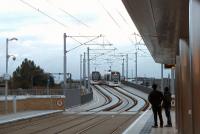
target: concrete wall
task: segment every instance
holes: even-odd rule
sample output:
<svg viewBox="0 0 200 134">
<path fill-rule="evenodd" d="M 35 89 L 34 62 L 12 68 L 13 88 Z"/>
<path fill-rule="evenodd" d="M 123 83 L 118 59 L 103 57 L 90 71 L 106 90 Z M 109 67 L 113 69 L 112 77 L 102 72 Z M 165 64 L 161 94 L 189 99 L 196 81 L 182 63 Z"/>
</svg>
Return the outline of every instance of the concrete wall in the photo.
<svg viewBox="0 0 200 134">
<path fill-rule="evenodd" d="M 93 100 L 93 92 L 92 92 L 88 94 L 86 94 L 81 96 L 81 104 L 84 104 L 89 102 Z"/>
<path fill-rule="evenodd" d="M 149 88 L 145 86 L 132 83 L 131 82 L 123 81 L 122 83 L 125 85 L 132 87 L 147 94 L 149 94 L 152 90 L 152 88 Z M 176 96 L 172 95 L 172 100 L 171 105 L 172 103 L 172 108 L 176 108 L 175 107 L 176 103 L 175 105 L 176 102 L 175 97 Z"/>
<path fill-rule="evenodd" d="M 65 104 L 67 109 L 68 108 L 83 104 L 88 102 L 92 100 L 93 98 L 93 94 L 92 92 L 88 94 L 81 94 L 81 90 L 79 89 L 68 89 L 66 92 L 66 99 Z"/>
<path fill-rule="evenodd" d="M 130 82 L 125 81 L 123 82 L 122 83 L 128 86 L 132 87 L 141 91 L 148 94 L 152 91 L 152 89 L 142 85 L 135 84 Z"/>
<path fill-rule="evenodd" d="M 65 102 L 66 108 L 73 107 L 81 104 L 81 96 L 80 92 L 81 94 L 80 89 L 67 89 L 66 92 L 65 97 L 66 95 L 66 98 Z"/>
<path fill-rule="evenodd" d="M 52 97 L 48 98 L 40 98 L 36 97 L 38 98 L 31 98 L 21 99 L 16 101 L 16 111 L 18 112 L 22 111 L 35 110 L 64 110 L 64 98 L 57 98 L 59 97 L 50 98 Z M 13 102 L 12 100 L 8 100 L 8 113 L 13 113 L 14 109 L 13 108 Z M 5 106 L 4 101 L 0 101 L 0 114 L 6 113 L 5 112 Z"/>
</svg>

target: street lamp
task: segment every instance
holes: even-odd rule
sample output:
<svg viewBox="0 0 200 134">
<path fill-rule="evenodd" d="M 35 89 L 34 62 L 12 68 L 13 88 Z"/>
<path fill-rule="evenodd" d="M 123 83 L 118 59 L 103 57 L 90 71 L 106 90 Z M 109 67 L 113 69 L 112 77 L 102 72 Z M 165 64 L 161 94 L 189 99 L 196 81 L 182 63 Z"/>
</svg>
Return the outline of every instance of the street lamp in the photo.
<svg viewBox="0 0 200 134">
<path fill-rule="evenodd" d="M 5 111 L 7 114 L 8 110 L 7 100 L 8 92 L 8 81 L 10 78 L 10 76 L 8 74 L 8 59 L 11 57 L 13 57 L 13 61 L 14 60 L 17 58 L 13 55 L 9 55 L 8 52 L 8 45 L 9 41 L 15 41 L 13 40 L 17 41 L 18 39 L 14 37 L 9 39 L 7 37 L 6 42 L 6 73 L 4 78 L 5 78 L 6 85 L 4 86 L 6 86 L 5 89 Z"/>
</svg>

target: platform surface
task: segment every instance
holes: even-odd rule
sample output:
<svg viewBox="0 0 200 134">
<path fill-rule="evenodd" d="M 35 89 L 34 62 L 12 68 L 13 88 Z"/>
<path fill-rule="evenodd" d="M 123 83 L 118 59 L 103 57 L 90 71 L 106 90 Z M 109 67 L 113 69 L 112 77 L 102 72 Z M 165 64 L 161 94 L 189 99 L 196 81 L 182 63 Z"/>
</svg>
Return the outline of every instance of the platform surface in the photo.
<svg viewBox="0 0 200 134">
<path fill-rule="evenodd" d="M 171 111 L 171 114 L 173 127 L 167 127 L 159 128 L 161 127 L 156 128 L 152 128 L 152 126 L 154 123 L 152 110 L 149 110 L 141 114 L 141 116 L 128 127 L 123 133 L 124 134 L 178 134 L 176 133 L 175 122 L 175 112 L 173 111 Z M 162 116 L 163 114 L 164 125 L 166 125 L 167 121 L 164 111 L 163 109 Z M 159 125 L 159 120 L 158 123 Z"/>
</svg>

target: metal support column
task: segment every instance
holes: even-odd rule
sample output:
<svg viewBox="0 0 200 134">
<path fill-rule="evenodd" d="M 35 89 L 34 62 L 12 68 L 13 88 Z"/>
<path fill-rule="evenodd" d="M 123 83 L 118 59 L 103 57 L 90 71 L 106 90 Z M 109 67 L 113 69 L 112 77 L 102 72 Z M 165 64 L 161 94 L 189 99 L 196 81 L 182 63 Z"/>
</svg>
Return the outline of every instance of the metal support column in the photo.
<svg viewBox="0 0 200 134">
<path fill-rule="evenodd" d="M 87 56 L 88 60 L 88 94 L 90 91 L 90 61 L 89 50 L 89 46 L 87 49 L 88 58 Z"/>
<path fill-rule="evenodd" d="M 122 76 L 124 79 L 124 59 L 123 57 L 122 66 Z"/>
<path fill-rule="evenodd" d="M 83 65 L 83 73 L 84 85 L 85 90 L 86 88 L 86 53 L 84 52 Z M 86 94 L 86 89 L 85 92 Z"/>
<path fill-rule="evenodd" d="M 64 38 L 63 36 L 64 40 L 64 58 L 63 67 L 63 71 L 64 75 L 62 76 L 64 76 L 63 81 L 64 79 L 64 87 L 63 91 L 64 89 L 63 94 L 66 95 L 66 90 L 67 86 L 66 79 L 67 69 L 66 69 L 67 67 L 66 62 L 67 64 L 67 57 L 66 53 L 67 55 L 66 46 L 66 36 L 67 38 L 66 33 L 64 33 Z"/>
<path fill-rule="evenodd" d="M 137 85 L 137 52 L 136 50 L 135 57 L 135 81 Z"/>
<path fill-rule="evenodd" d="M 128 82 L 128 54 L 126 54 L 126 78 Z"/>
<path fill-rule="evenodd" d="M 82 54 L 80 54 L 80 87 L 81 89 L 82 81 Z"/>
</svg>

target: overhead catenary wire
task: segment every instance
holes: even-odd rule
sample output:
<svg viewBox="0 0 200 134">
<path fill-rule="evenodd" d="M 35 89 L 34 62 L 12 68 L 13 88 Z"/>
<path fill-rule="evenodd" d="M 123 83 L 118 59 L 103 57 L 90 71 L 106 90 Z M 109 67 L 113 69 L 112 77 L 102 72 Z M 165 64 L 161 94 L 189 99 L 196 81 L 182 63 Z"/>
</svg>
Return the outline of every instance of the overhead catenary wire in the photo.
<svg viewBox="0 0 200 134">
<path fill-rule="evenodd" d="M 124 16 L 120 13 L 120 11 L 116 9 L 117 12 L 124 22 L 130 27 L 129 23 L 127 21 Z"/>
<path fill-rule="evenodd" d="M 55 22 L 62 26 L 66 28 L 70 28 L 69 27 L 60 21 L 53 17 L 49 15 L 45 12 L 38 8 L 32 5 L 31 3 L 24 0 L 18 0 L 20 1 L 24 4 L 36 11 L 44 15 Z M 79 19 L 71 14 L 65 10 L 61 8 L 58 8 L 58 9 L 68 15 L 75 20 L 81 24 L 87 27 L 88 28 L 90 28 L 87 24 L 83 22 Z M 112 20 L 115 21 L 116 25 L 118 25 L 120 28 L 120 26 L 114 18 L 115 17 L 112 17 L 112 16 L 105 7 L 102 5 L 102 8 L 103 6 L 105 10 L 107 10 L 107 13 L 111 15 L 109 16 L 114 19 Z M 50 3 L 49 2 L 49 1 L 46 0 L 46 2 Z"/>
<path fill-rule="evenodd" d="M 26 1 L 22 0 L 20 0 L 20 1 L 36 11 L 39 12 L 44 15 L 51 19 L 57 23 L 65 27 L 66 28 L 67 26 L 63 23 L 52 17 L 43 11 L 36 7 Z M 120 29 L 120 27 L 119 23 L 115 20 L 111 13 L 107 10 L 101 2 L 102 1 L 98 0 L 101 5 L 103 8 L 111 18 L 119 27 Z M 68 12 L 64 10 L 61 8 L 58 9 L 61 10 L 67 14 L 75 20 L 80 23 L 86 26 L 88 26 L 88 25 L 84 23 L 80 20 L 75 17 Z M 118 13 L 125 22 L 128 23 L 126 20 L 118 10 L 117 11 Z M 133 34 L 138 36 L 142 37 L 141 36 L 135 33 Z M 78 47 L 81 46 L 80 44 Z"/>
<path fill-rule="evenodd" d="M 88 28 L 92 28 L 90 26 L 79 19 L 73 15 L 62 8 L 58 7 L 53 4 L 52 3 L 50 0 L 46 0 L 46 2 L 50 4 L 62 12 L 66 14 L 76 21 L 80 24 L 83 25 Z M 78 40 L 74 40 L 77 42 L 81 44 Z M 103 34 L 100 34 L 100 38 L 102 35 Z M 83 45 L 80 45 L 76 47 L 82 46 Z M 90 36 L 86 36 L 85 37 L 89 37 Z M 103 39 L 104 41 L 104 37 L 103 35 Z M 72 37 L 77 37 L 75 36 L 74 36 Z M 80 37 L 84 37 L 84 36 L 82 36 Z M 109 42 L 111 44 L 108 40 L 107 42 Z"/>
<path fill-rule="evenodd" d="M 101 37 L 101 35 L 99 36 L 94 36 L 96 37 L 92 36 L 90 36 L 95 38 L 90 39 L 90 40 L 83 43 L 82 43 L 76 39 L 72 36 L 68 36 L 66 37 L 71 37 L 71 39 L 72 39 L 80 44 L 80 45 L 77 46 L 67 51 L 68 52 L 73 50 L 79 47 L 85 45 L 89 45 L 86 43 L 88 43 L 100 37 Z M 80 35 L 80 37 L 81 37 L 81 36 Z"/>
<path fill-rule="evenodd" d="M 145 49 L 139 49 L 138 47 L 138 50 L 146 54 L 150 54 L 145 51 L 143 50 Z M 145 50 L 147 50 L 146 48 Z"/>
<path fill-rule="evenodd" d="M 87 27 L 87 28 L 91 28 L 89 26 L 80 20 L 69 13 L 63 9 L 62 8 L 58 8 L 58 9 L 66 14 L 75 20 L 79 23 Z"/>
<path fill-rule="evenodd" d="M 59 10 L 70 17 L 74 20 L 78 22 L 79 24 L 83 25 L 88 28 L 90 28 L 90 26 L 83 22 L 79 19 L 67 11 L 62 8 L 55 6 L 55 4 L 53 4 L 50 0 L 46 0 L 47 3 L 51 4 L 51 5 Z"/>
<path fill-rule="evenodd" d="M 46 0 L 46 2 L 50 4 L 62 12 L 66 14 L 76 21 L 80 24 L 85 26 L 86 27 L 91 29 L 92 27 L 85 23 L 81 20 L 76 17 L 62 8 L 58 7 L 57 7 L 53 4 L 49 1 L 51 0 Z M 108 42 L 111 44 L 109 40 Z M 104 39 L 104 36 L 103 37 Z"/>
<path fill-rule="evenodd" d="M 112 20 L 116 25 L 116 26 L 120 28 L 120 25 L 119 24 L 114 18 L 108 10 L 104 7 L 103 3 L 99 0 L 97 1 L 99 2 L 101 6 L 107 14 Z"/>
<path fill-rule="evenodd" d="M 93 60 L 95 59 L 96 61 L 96 58 L 107 55 L 108 54 L 110 53 L 108 52 L 114 51 L 115 51 L 115 49 L 111 50 L 105 49 L 103 50 L 107 50 L 109 51 L 106 53 L 101 53 L 98 55 L 90 59 Z"/>
<path fill-rule="evenodd" d="M 101 1 L 99 0 L 97 1 L 99 2 L 101 6 L 112 20 L 119 29 L 121 29 L 121 26 L 120 25 L 112 15 L 105 7 Z M 117 12 L 122 19 L 129 27 L 130 29 L 130 26 L 128 22 L 125 18 L 119 11 L 119 10 L 116 9 Z M 128 37 L 129 40 L 131 44 L 133 44 L 132 40 Z M 140 35 L 140 37 L 141 37 L 141 36 Z"/>
<path fill-rule="evenodd" d="M 40 13 L 44 15 L 58 24 L 66 28 L 68 28 L 68 26 L 54 18 L 55 17 L 52 17 L 43 11 L 38 8 L 37 8 L 31 4 L 23 0 L 21 0 L 19 1 L 31 8 Z"/>
</svg>

